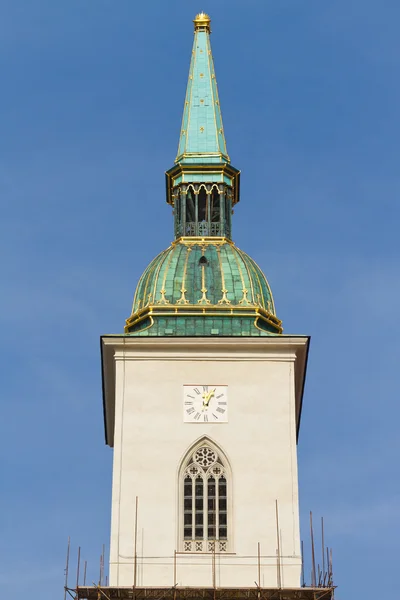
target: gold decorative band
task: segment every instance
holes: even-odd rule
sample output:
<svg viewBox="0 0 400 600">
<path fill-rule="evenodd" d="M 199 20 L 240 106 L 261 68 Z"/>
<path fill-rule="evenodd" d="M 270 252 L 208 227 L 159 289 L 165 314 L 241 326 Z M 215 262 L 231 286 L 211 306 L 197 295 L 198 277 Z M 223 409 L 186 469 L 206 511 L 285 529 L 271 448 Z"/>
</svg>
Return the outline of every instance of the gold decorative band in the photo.
<svg viewBox="0 0 400 600">
<path fill-rule="evenodd" d="M 178 238 L 171 243 L 172 247 L 178 244 L 188 245 L 186 246 L 195 245 L 208 245 L 206 244 L 217 245 L 229 244 L 232 246 L 236 245 L 232 241 L 225 237 L 198 236 L 191 236 L 189 237 L 183 236 Z"/>
<path fill-rule="evenodd" d="M 283 332 L 282 321 L 272 314 L 260 307 L 249 306 L 215 305 L 174 305 L 150 305 L 138 311 L 126 320 L 125 332 L 128 333 L 130 329 L 149 317 L 192 317 L 197 318 L 201 316 L 214 317 L 249 317 L 253 316 L 264 321 L 274 328 L 276 332 L 280 334 Z"/>
</svg>

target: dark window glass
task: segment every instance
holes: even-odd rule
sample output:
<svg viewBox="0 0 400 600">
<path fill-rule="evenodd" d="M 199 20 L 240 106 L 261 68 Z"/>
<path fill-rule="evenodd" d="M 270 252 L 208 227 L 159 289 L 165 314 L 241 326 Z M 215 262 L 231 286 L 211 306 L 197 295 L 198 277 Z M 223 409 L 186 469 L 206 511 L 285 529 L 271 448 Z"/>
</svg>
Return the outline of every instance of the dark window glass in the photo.
<svg viewBox="0 0 400 600">
<path fill-rule="evenodd" d="M 209 478 L 207 483 L 208 487 L 208 539 L 215 539 L 216 535 L 216 480 L 212 477 Z"/>
<path fill-rule="evenodd" d="M 203 509 L 203 499 L 198 499 L 196 498 L 195 502 L 195 506 L 196 512 L 198 511 L 202 511 Z"/>
<path fill-rule="evenodd" d="M 197 477 L 195 481 L 195 492 L 196 498 L 200 497 L 203 498 L 203 480 L 201 477 Z"/>
<path fill-rule="evenodd" d="M 227 482 L 224 476 L 219 479 L 218 485 L 219 499 L 218 505 L 219 517 L 219 539 L 227 539 Z"/>
<path fill-rule="evenodd" d="M 204 515 L 204 483 L 202 477 L 197 477 L 195 481 L 195 539 L 203 539 L 204 533 L 203 523 Z"/>
<path fill-rule="evenodd" d="M 207 199 L 207 197 L 206 190 L 202 187 L 199 192 L 198 197 L 198 220 L 199 222 L 206 221 L 208 220 Z"/>
<path fill-rule="evenodd" d="M 186 196 L 186 222 L 195 222 L 195 203 L 193 191 L 190 187 Z"/>
<path fill-rule="evenodd" d="M 219 530 L 219 539 L 222 540 L 227 539 L 227 528 L 225 527 L 220 527 Z"/>
<path fill-rule="evenodd" d="M 193 483 L 191 477 L 186 477 L 184 481 L 184 539 L 192 539 L 192 522 L 193 518 L 192 507 Z"/>
<path fill-rule="evenodd" d="M 180 196 L 178 193 L 175 198 L 175 208 L 176 218 L 179 223 L 180 220 L 180 213 L 181 203 Z"/>
<path fill-rule="evenodd" d="M 230 206 L 230 200 L 225 195 L 225 219 L 227 224 L 231 223 L 230 222 L 230 211 L 231 213 Z"/>
</svg>

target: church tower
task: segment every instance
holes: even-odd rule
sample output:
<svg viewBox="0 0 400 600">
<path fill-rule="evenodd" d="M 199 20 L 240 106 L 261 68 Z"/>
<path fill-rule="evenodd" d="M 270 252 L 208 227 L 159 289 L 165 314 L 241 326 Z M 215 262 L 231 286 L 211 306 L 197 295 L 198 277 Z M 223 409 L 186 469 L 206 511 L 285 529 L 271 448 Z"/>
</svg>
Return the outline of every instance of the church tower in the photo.
<svg viewBox="0 0 400 600">
<path fill-rule="evenodd" d="M 309 338 L 283 334 L 268 281 L 257 263 L 233 243 L 233 207 L 240 201 L 240 172 L 229 161 L 210 40 L 210 18 L 202 12 L 194 20 L 194 40 L 177 154 L 174 165 L 166 172 L 166 198 L 173 210 L 174 226 L 171 245 L 152 260 L 137 284 L 132 309 L 123 334 L 101 336 L 106 443 L 114 449 L 109 584 L 103 595 L 109 598 L 163 598 L 168 589 L 183 597 L 192 590 L 191 598 L 204 597 L 205 590 L 231 590 L 227 596 L 246 597 L 258 591 L 284 589 L 288 595 L 273 598 L 318 598 L 300 587 L 302 563 L 300 542 L 296 443 L 299 426 Z"/>
</svg>

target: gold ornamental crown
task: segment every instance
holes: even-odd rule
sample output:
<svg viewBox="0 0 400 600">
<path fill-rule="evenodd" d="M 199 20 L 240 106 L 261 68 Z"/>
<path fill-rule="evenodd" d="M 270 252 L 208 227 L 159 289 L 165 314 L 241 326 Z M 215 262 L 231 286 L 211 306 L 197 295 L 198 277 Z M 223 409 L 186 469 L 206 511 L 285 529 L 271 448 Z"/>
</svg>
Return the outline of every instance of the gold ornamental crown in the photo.
<svg viewBox="0 0 400 600">
<path fill-rule="evenodd" d="M 195 31 L 201 28 L 206 28 L 210 33 L 210 25 L 211 21 L 210 17 L 206 13 L 202 12 L 198 14 L 197 14 L 193 21 L 194 25 Z"/>
</svg>

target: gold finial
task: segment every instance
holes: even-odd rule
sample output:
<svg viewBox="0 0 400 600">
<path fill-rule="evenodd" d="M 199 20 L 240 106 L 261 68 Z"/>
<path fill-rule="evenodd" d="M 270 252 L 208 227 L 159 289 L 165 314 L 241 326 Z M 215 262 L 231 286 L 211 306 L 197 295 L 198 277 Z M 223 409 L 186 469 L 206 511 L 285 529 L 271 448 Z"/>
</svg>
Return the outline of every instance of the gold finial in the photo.
<svg viewBox="0 0 400 600">
<path fill-rule="evenodd" d="M 211 32 L 210 26 L 211 20 L 210 18 L 206 13 L 202 12 L 198 14 L 197 14 L 194 20 L 193 19 L 194 27 L 195 31 L 202 30 L 207 30 L 210 34 Z"/>
</svg>

